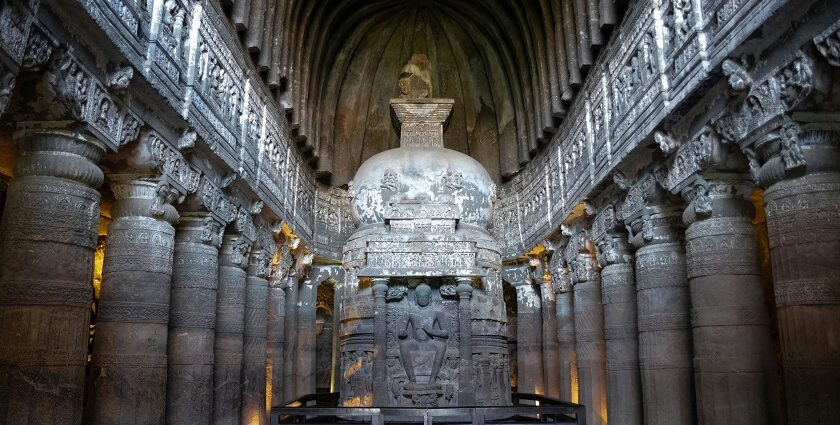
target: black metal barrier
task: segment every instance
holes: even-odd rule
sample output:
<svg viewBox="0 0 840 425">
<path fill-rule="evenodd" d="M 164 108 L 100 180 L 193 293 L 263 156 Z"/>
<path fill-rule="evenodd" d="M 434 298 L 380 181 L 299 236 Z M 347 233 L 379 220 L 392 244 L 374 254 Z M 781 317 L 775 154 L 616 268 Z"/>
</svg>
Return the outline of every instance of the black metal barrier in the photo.
<svg viewBox="0 0 840 425">
<path fill-rule="evenodd" d="M 412 424 L 421 423 L 428 425 L 435 423 L 451 425 L 467 424 L 474 425 L 495 424 L 504 425 L 545 423 L 585 425 L 585 406 L 557 400 L 533 394 L 512 393 L 512 406 L 483 406 L 426 408 L 410 407 L 338 407 L 338 393 L 309 394 L 285 405 L 272 408 L 270 413 L 271 425 L 278 425 L 288 423 L 297 423 L 314 425 L 325 424 L 365 424 L 382 425 L 386 423 L 393 424 Z"/>
</svg>

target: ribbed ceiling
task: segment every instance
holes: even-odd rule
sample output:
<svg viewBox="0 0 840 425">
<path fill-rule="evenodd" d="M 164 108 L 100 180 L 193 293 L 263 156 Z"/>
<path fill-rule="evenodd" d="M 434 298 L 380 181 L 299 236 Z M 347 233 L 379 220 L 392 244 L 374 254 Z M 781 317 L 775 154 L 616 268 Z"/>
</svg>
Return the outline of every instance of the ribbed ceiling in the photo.
<svg viewBox="0 0 840 425">
<path fill-rule="evenodd" d="M 480 161 L 497 181 L 516 173 L 556 129 L 605 36 L 618 17 L 612 0 L 241 0 L 228 7 L 230 17 L 270 87 L 276 88 L 279 102 L 289 109 L 293 126 L 305 150 L 310 153 L 320 178 L 338 187 L 347 183 L 364 160 L 375 154 L 399 145 L 391 123 L 388 99 L 398 96 L 399 72 L 413 54 L 426 54 L 432 65 L 433 97 L 454 98 L 456 103 L 445 139 L 445 146 L 468 154 Z"/>
</svg>

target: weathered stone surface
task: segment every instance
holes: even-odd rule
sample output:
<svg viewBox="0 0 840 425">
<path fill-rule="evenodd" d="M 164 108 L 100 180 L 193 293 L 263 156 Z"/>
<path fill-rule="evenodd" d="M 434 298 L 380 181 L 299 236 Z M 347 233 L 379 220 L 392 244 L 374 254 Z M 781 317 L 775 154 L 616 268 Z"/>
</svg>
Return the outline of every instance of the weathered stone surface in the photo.
<svg viewBox="0 0 840 425">
<path fill-rule="evenodd" d="M 271 252 L 270 247 L 261 247 L 252 251 L 247 271 L 245 294 L 244 335 L 244 344 L 242 364 L 242 401 L 241 424 L 260 425 L 265 424 L 266 388 L 266 347 L 267 325 L 267 299 L 268 283 L 266 279 L 270 271 Z"/>
<path fill-rule="evenodd" d="M 108 228 L 101 294 L 97 313 L 96 340 L 92 365 L 94 403 L 92 424 L 164 424 L 166 409 L 167 345 L 175 231 L 172 224 L 178 220 L 178 213 L 170 203 L 178 193 L 164 183 L 146 180 L 120 180 L 112 177 L 111 188 L 118 200 L 110 208 L 113 220 Z"/>
<path fill-rule="evenodd" d="M 103 183 L 103 174 L 96 166 L 103 153 L 102 147 L 87 134 L 57 130 L 18 133 L 15 137 L 22 154 L 15 165 L 15 178 L 8 189 L 0 233 L 2 240 L 0 251 L 0 318 L 4 324 L 0 330 L 0 421 L 7 424 L 81 424 L 92 289 L 93 256 L 97 241 L 100 195 L 96 189 Z"/>
<path fill-rule="evenodd" d="M 208 425 L 213 423 L 214 371 L 214 349 L 218 276 L 219 246 L 221 242 L 220 225 L 208 214 L 199 214 L 181 217 L 176 233 L 174 252 L 167 356 L 168 360 L 167 377 L 167 425 L 196 424 Z"/>
</svg>

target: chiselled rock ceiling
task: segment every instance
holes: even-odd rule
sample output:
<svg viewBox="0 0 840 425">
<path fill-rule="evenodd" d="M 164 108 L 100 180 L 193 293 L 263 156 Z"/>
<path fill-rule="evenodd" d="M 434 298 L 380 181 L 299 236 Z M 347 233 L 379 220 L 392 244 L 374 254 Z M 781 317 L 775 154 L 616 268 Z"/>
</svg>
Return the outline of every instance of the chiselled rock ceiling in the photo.
<svg viewBox="0 0 840 425">
<path fill-rule="evenodd" d="M 445 146 L 469 155 L 481 162 L 497 182 L 516 174 L 557 128 L 593 60 L 619 14 L 613 0 L 251 0 L 237 1 L 227 9 L 230 18 L 268 84 L 288 111 L 304 152 L 308 152 L 320 180 L 340 187 L 348 182 L 365 159 L 399 144 L 391 123 L 389 99 L 397 96 L 400 70 L 414 53 L 426 54 L 433 66 L 433 97 L 455 98 L 455 108 L 445 136 Z"/>
</svg>

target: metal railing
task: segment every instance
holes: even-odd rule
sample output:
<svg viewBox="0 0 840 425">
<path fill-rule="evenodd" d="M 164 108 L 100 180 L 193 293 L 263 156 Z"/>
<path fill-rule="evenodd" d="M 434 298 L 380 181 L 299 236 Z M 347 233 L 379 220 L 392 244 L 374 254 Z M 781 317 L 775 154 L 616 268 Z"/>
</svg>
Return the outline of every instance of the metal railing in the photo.
<svg viewBox="0 0 840 425">
<path fill-rule="evenodd" d="M 450 425 L 467 424 L 475 425 L 494 424 L 521 424 L 546 423 L 585 425 L 585 406 L 557 400 L 534 394 L 512 393 L 512 406 L 479 406 L 426 408 L 412 407 L 338 407 L 338 393 L 308 394 L 285 405 L 272 408 L 270 413 L 271 425 L 290 423 L 321 424 L 354 424 L 369 423 L 375 425 L 382 425 L 386 423 L 422 423 L 426 425 L 441 423 Z"/>
</svg>

